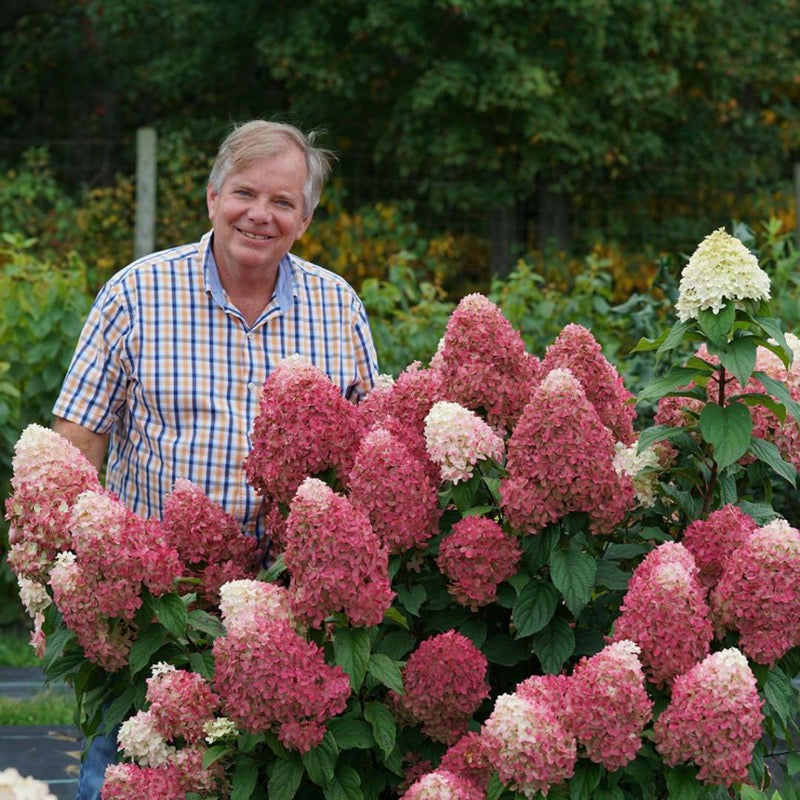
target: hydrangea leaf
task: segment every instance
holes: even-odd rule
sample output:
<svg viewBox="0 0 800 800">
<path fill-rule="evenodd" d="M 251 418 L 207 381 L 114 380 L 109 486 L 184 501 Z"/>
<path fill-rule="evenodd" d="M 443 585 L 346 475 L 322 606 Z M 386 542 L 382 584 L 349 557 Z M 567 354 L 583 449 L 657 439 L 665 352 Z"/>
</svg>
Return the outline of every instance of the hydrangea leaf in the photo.
<svg viewBox="0 0 800 800">
<path fill-rule="evenodd" d="M 750 450 L 756 458 L 770 466 L 777 474 L 784 478 L 795 487 L 796 484 L 797 470 L 793 465 L 783 459 L 777 447 L 771 442 L 753 437 L 751 444 Z"/>
<path fill-rule="evenodd" d="M 595 584 L 597 565 L 595 559 L 589 554 L 571 549 L 565 550 L 558 548 L 550 553 L 550 566 L 553 583 L 562 595 L 570 611 L 577 617 L 589 601 Z"/>
<path fill-rule="evenodd" d="M 302 756 L 303 764 L 311 780 L 319 786 L 325 787 L 329 785 L 333 779 L 337 760 L 339 755 L 339 749 L 331 733 L 327 731 L 320 744 L 310 750 Z"/>
<path fill-rule="evenodd" d="M 707 309 L 700 310 L 697 318 L 701 329 L 713 344 L 720 346 L 727 344 L 736 316 L 736 311 L 734 303 L 730 301 L 717 313 Z"/>
<path fill-rule="evenodd" d="M 751 442 L 752 428 L 752 419 L 747 408 L 742 403 L 734 402 L 724 407 L 713 403 L 706 404 L 700 415 L 700 431 L 705 441 L 712 445 L 714 458 L 719 468 L 722 469 L 734 463 L 746 453 Z"/>
<path fill-rule="evenodd" d="M 258 764 L 251 758 L 243 757 L 238 759 L 233 775 L 231 793 L 231 800 L 249 800 L 258 781 L 259 773 Z"/>
<path fill-rule="evenodd" d="M 548 583 L 532 580 L 522 589 L 512 611 L 512 618 L 517 629 L 517 637 L 524 637 L 541 631 L 551 620 L 559 603 L 559 596 L 557 591 Z"/>
<path fill-rule="evenodd" d="M 371 650 L 369 633 L 364 628 L 348 628 L 338 627 L 334 639 L 335 662 L 349 675 L 351 688 L 356 691 L 360 688 L 365 678 Z"/>
<path fill-rule="evenodd" d="M 396 738 L 396 723 L 392 714 L 386 705 L 377 701 L 371 701 L 364 704 L 364 717 L 371 726 L 373 735 L 385 757 L 389 756 L 394 749 Z"/>
<path fill-rule="evenodd" d="M 544 672 L 550 674 L 556 674 L 560 672 L 564 664 L 574 651 L 575 647 L 575 641 L 574 632 L 566 620 L 557 617 L 542 631 L 534 636 L 532 642 L 533 650 L 539 660 Z"/>
<path fill-rule="evenodd" d="M 302 764 L 293 758 L 285 760 L 277 760 L 272 769 L 268 786 L 268 793 L 271 800 L 293 800 L 300 785 L 304 771 Z"/>
</svg>

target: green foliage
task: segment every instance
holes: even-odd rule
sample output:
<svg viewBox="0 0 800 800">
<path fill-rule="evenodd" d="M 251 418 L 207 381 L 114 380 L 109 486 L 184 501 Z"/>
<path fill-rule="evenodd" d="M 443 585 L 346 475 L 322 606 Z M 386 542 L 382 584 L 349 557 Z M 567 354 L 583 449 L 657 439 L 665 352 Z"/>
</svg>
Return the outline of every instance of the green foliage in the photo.
<svg viewBox="0 0 800 800">
<path fill-rule="evenodd" d="M 42 692 L 30 698 L 14 699 L 0 696 L 0 726 L 37 726 L 72 725 L 75 720 L 76 709 L 75 700 L 71 693 L 51 690 Z"/>
<path fill-rule="evenodd" d="M 22 430 L 30 423 L 49 424 L 52 407 L 91 303 L 84 264 L 74 255 L 62 269 L 56 269 L 52 263 L 38 259 L 30 253 L 35 242 L 3 232 L 0 236 L 0 352 L 3 360 L 0 364 L 0 495 L 5 498 L 9 495 L 13 446 Z M 16 619 L 20 613 L 15 582 L 4 560 L 0 564 L 0 624 Z M 0 524 L 0 551 L 4 551 L 7 543 L 7 526 L 4 520 Z"/>
</svg>

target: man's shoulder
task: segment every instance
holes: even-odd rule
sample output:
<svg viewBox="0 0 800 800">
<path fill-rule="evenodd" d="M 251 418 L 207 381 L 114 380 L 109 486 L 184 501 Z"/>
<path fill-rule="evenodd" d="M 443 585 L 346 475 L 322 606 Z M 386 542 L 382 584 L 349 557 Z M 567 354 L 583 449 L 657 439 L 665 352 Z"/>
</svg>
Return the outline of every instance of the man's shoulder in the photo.
<svg viewBox="0 0 800 800">
<path fill-rule="evenodd" d="M 189 269 L 196 265 L 199 269 L 203 267 L 200 261 L 202 242 L 193 242 L 172 247 L 145 255 L 133 261 L 113 275 L 108 282 L 108 286 L 123 285 L 136 281 L 146 275 L 158 275 L 162 273 L 174 274 L 176 269 Z"/>
<path fill-rule="evenodd" d="M 295 275 L 302 280 L 312 283 L 321 284 L 330 288 L 338 290 L 348 294 L 356 295 L 355 291 L 348 281 L 336 273 L 328 269 L 290 253 L 289 255 Z"/>
</svg>

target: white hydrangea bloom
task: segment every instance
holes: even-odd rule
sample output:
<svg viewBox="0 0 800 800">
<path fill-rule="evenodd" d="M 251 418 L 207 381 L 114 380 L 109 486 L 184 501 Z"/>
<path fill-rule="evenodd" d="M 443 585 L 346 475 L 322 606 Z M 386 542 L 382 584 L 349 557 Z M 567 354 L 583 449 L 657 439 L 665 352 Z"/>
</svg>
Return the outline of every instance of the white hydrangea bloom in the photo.
<svg viewBox="0 0 800 800">
<path fill-rule="evenodd" d="M 203 729 L 206 735 L 205 739 L 207 743 L 212 744 L 220 740 L 238 735 L 239 731 L 234 721 L 226 717 L 219 717 L 205 723 Z"/>
<path fill-rule="evenodd" d="M 17 576 L 20 599 L 28 614 L 33 619 L 37 614 L 44 612 L 52 602 L 44 584 L 33 580 L 23 576 Z"/>
<path fill-rule="evenodd" d="M 647 448 L 640 453 L 637 453 L 638 441 L 628 446 L 621 442 L 617 442 L 615 446 L 615 456 L 613 460 L 613 465 L 618 475 L 628 475 L 633 483 L 636 499 L 642 507 L 652 507 L 655 502 L 655 490 L 658 480 L 658 474 L 657 469 L 660 465 L 658 455 L 652 447 Z"/>
<path fill-rule="evenodd" d="M 13 766 L 0 771 L 0 800 L 58 800 L 49 790 L 48 784 L 30 777 L 23 777 Z"/>
<path fill-rule="evenodd" d="M 700 311 L 709 310 L 718 314 L 728 300 L 734 300 L 739 307 L 746 300 L 758 301 L 770 299 L 770 283 L 768 275 L 759 267 L 757 258 L 737 239 L 720 228 L 705 238 L 696 249 L 682 273 L 676 310 L 681 321 L 697 318 Z"/>
<path fill-rule="evenodd" d="M 158 767 L 169 763 L 170 756 L 176 752 L 175 748 L 169 745 L 156 728 L 155 721 L 149 712 L 139 711 L 137 714 L 122 723 L 117 737 L 119 746 L 125 756 L 134 760 L 141 766 Z"/>
</svg>

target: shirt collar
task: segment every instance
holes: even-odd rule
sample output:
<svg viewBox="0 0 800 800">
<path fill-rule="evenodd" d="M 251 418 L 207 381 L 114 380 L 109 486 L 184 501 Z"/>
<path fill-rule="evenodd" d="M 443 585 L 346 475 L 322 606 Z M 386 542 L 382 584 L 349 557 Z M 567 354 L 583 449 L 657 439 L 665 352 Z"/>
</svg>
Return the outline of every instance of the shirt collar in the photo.
<svg viewBox="0 0 800 800">
<path fill-rule="evenodd" d="M 203 236 L 200 243 L 200 256 L 203 264 L 204 286 L 206 292 L 223 309 L 231 307 L 226 293 L 222 285 L 212 248 L 213 230 Z M 291 309 L 296 291 L 296 281 L 291 254 L 287 254 L 279 261 L 277 279 L 272 299 L 263 314 L 270 312 L 276 305 L 280 311 L 285 312 Z"/>
</svg>

